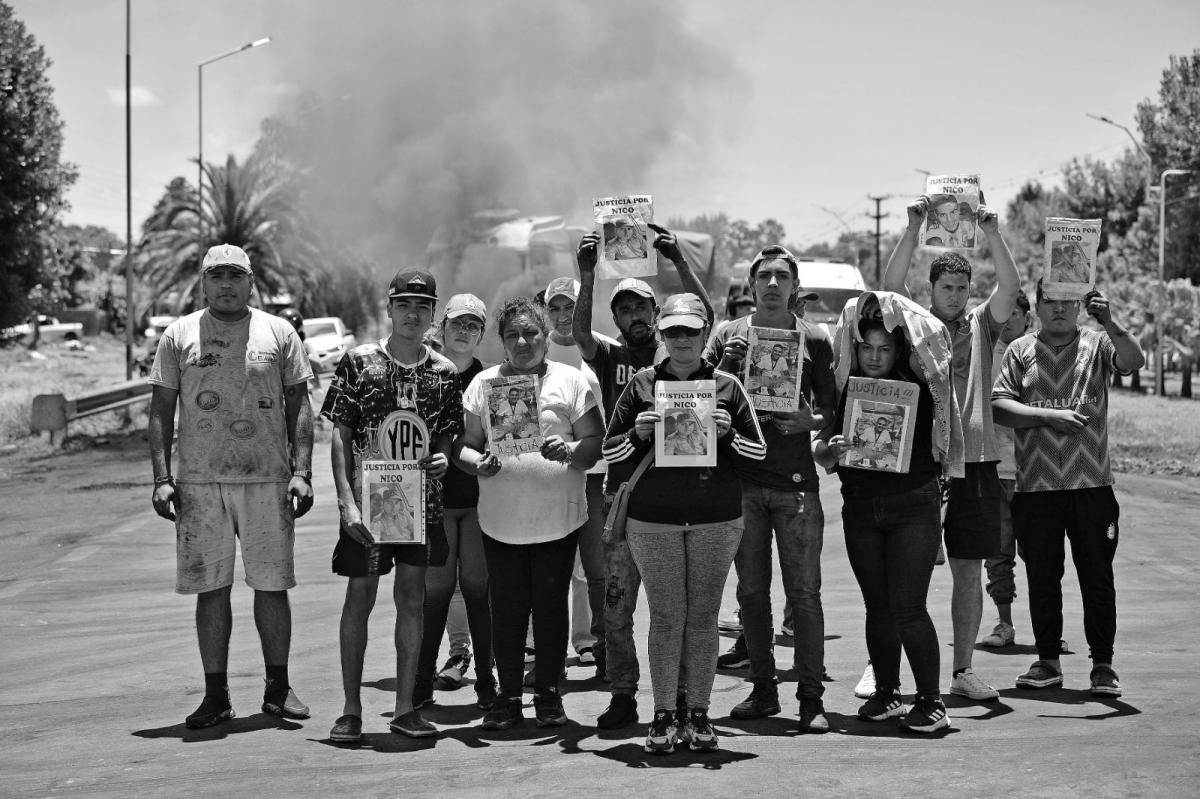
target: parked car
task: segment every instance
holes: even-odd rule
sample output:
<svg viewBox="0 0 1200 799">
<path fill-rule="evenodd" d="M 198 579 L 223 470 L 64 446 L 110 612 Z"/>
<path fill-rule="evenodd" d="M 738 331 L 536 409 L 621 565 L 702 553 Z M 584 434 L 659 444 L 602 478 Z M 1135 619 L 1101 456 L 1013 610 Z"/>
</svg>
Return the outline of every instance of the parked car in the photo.
<svg viewBox="0 0 1200 799">
<path fill-rule="evenodd" d="M 306 319 L 303 324 L 303 330 L 305 334 L 304 344 L 314 365 L 320 366 L 320 372 L 329 372 L 333 370 L 340 359 L 347 351 L 358 344 L 353 331 L 347 329 L 343 320 L 338 317 L 319 317 Z"/>
<path fill-rule="evenodd" d="M 39 334 L 39 343 L 50 343 L 79 340 L 82 336 L 83 324 L 76 322 L 61 323 L 57 318 L 39 314 L 38 318 Z M 7 333 L 23 344 L 28 343 L 33 333 L 33 326 L 29 322 L 12 327 Z"/>
</svg>

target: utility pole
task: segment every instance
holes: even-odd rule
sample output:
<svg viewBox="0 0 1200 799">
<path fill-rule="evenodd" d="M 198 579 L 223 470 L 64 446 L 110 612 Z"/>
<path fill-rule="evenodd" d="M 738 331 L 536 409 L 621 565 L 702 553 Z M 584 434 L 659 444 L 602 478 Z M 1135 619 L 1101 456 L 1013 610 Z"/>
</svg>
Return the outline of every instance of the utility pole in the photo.
<svg viewBox="0 0 1200 799">
<path fill-rule="evenodd" d="M 866 213 L 866 216 L 875 220 L 876 225 L 874 237 L 875 237 L 875 289 L 881 285 L 881 222 L 883 218 L 889 216 L 889 214 L 881 213 L 881 203 L 886 200 L 890 199 L 891 195 L 884 195 L 882 196 L 868 196 L 869 200 L 874 202 L 876 207 L 874 214 Z"/>
</svg>

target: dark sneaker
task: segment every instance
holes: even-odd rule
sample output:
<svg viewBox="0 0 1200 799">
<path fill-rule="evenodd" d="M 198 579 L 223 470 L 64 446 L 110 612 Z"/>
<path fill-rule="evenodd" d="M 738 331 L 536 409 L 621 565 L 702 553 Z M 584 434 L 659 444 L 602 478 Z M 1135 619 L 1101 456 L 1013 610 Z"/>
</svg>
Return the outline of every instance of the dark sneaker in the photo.
<svg viewBox="0 0 1200 799">
<path fill-rule="evenodd" d="M 882 721 L 887 719 L 904 715 L 905 711 L 899 690 L 888 691 L 884 690 L 876 690 L 874 694 L 861 706 L 858 712 L 859 718 L 870 721 Z"/>
<path fill-rule="evenodd" d="M 634 696 L 626 694 L 613 694 L 608 707 L 597 719 L 597 725 L 598 729 L 613 730 L 622 728 L 638 723 L 637 702 Z"/>
<path fill-rule="evenodd" d="M 438 688 L 444 690 L 454 690 L 462 687 L 471 662 L 471 655 L 467 653 L 451 655 L 436 676 L 436 683 Z"/>
<path fill-rule="evenodd" d="M 536 723 L 538 727 L 561 726 L 567 724 L 568 720 L 561 697 L 556 689 L 550 689 L 542 693 L 535 695 L 534 700 Z"/>
<path fill-rule="evenodd" d="M 522 702 L 520 697 L 510 698 L 501 696 L 496 698 L 490 709 L 484 716 L 481 725 L 483 729 L 494 730 L 505 730 L 522 723 L 524 720 Z"/>
<path fill-rule="evenodd" d="M 825 733 L 829 731 L 830 727 L 821 698 L 801 698 L 799 712 L 799 731 L 803 733 Z"/>
<path fill-rule="evenodd" d="M 190 729 L 199 729 L 213 726 L 221 722 L 236 717 L 227 694 L 223 697 L 213 697 L 205 696 L 198 709 L 185 718 L 185 726 Z"/>
<path fill-rule="evenodd" d="M 692 751 L 712 751 L 718 749 L 718 742 L 715 729 L 709 720 L 705 709 L 695 708 L 689 712 L 688 719 L 681 736 L 681 740 L 687 742 Z"/>
<path fill-rule="evenodd" d="M 358 742 L 362 735 L 362 720 L 358 715 L 346 714 L 337 719 L 329 735 L 330 740 L 337 742 Z"/>
<path fill-rule="evenodd" d="M 717 662 L 718 668 L 725 669 L 733 669 L 742 668 L 748 666 L 750 662 L 748 651 L 746 647 L 744 636 L 739 636 L 729 650 L 718 657 Z"/>
<path fill-rule="evenodd" d="M 475 682 L 475 690 L 477 697 L 477 706 L 484 710 L 490 709 L 493 705 L 497 696 L 497 687 L 495 682 L 487 680 L 481 681 Z"/>
<path fill-rule="evenodd" d="M 1031 665 L 1028 671 L 1016 678 L 1015 684 L 1017 688 L 1035 689 L 1062 685 L 1063 679 L 1061 671 L 1056 669 L 1048 661 L 1038 660 Z"/>
<path fill-rule="evenodd" d="M 300 701 L 290 686 L 282 686 L 271 680 L 267 680 L 264 692 L 262 711 L 279 717 L 293 719 L 307 719 L 310 715 L 310 708 Z"/>
<path fill-rule="evenodd" d="M 742 720 L 762 718 L 780 713 L 781 709 L 778 698 L 777 685 L 764 683 L 754 686 L 748 698 L 733 707 L 730 713 L 731 718 Z"/>
<path fill-rule="evenodd" d="M 577 664 L 581 666 L 592 665 L 596 663 L 595 653 L 593 647 L 583 647 L 577 654 Z"/>
<path fill-rule="evenodd" d="M 900 723 L 903 728 L 913 732 L 927 734 L 950 726 L 950 720 L 946 708 L 940 696 L 918 696 L 912 708 L 904 717 Z"/>
<path fill-rule="evenodd" d="M 414 710 L 392 719 L 388 728 L 393 732 L 414 738 L 426 738 L 438 736 L 438 729 L 422 717 L 418 710 Z"/>
<path fill-rule="evenodd" d="M 644 748 L 645 752 L 657 754 L 669 754 L 673 752 L 678 736 L 671 711 L 664 709 L 658 709 L 649 728 Z"/>
<path fill-rule="evenodd" d="M 418 710 L 424 707 L 435 703 L 433 682 L 429 681 L 418 680 L 415 685 L 412 696 L 412 705 L 414 710 Z"/>
<path fill-rule="evenodd" d="M 1090 671 L 1090 693 L 1095 696 L 1112 697 L 1118 697 L 1122 695 L 1122 691 L 1117 673 L 1111 666 L 1104 664 L 1098 664 Z"/>
</svg>

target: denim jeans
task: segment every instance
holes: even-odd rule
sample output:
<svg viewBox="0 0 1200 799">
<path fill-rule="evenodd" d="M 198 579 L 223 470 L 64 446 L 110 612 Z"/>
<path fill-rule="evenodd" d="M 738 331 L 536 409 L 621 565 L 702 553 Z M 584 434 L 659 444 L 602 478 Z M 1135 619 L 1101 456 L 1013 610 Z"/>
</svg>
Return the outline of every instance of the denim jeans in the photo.
<svg viewBox="0 0 1200 799">
<path fill-rule="evenodd" d="M 607 575 L 604 612 L 604 637 L 606 644 L 606 674 L 612 694 L 636 695 L 640 674 L 638 659 L 633 633 L 633 619 L 642 579 L 629 547 L 627 538 L 604 546 Z"/>
<path fill-rule="evenodd" d="M 785 491 L 743 482 L 742 499 L 744 530 L 734 562 L 738 578 L 737 595 L 750 663 L 749 680 L 756 685 L 776 682 L 776 667 L 773 649 L 774 635 L 771 601 L 772 562 L 772 534 L 776 539 L 784 591 L 792 607 L 794 627 L 794 665 L 797 677 L 797 697 L 819 698 L 823 695 L 824 619 L 820 593 L 824 516 L 818 492 Z"/>
<path fill-rule="evenodd" d="M 880 691 L 900 688 L 900 658 L 902 645 L 915 678 L 918 695 L 939 695 L 940 654 L 936 631 L 927 610 L 927 596 L 941 533 L 940 492 L 935 479 L 924 486 L 903 494 L 870 496 L 844 496 L 843 523 L 848 558 L 863 595 L 866 608 L 866 644 Z"/>
</svg>

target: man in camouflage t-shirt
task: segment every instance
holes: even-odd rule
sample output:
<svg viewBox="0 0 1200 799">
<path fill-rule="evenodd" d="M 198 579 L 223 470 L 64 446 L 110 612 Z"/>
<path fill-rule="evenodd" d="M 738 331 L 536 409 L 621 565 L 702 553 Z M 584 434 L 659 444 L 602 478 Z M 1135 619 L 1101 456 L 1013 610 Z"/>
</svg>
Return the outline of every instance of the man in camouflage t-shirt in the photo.
<svg viewBox="0 0 1200 799">
<path fill-rule="evenodd" d="M 1083 301 L 1045 297 L 1039 280 L 1036 306 L 1042 329 L 1014 341 L 1007 351 L 991 396 L 997 422 L 1015 429 L 1017 484 L 1012 506 L 1014 532 L 1026 567 L 1031 621 L 1039 659 L 1015 681 L 1018 688 L 1041 688 L 1063 684 L 1059 653 L 1063 625 L 1061 581 L 1064 567 L 1064 537 L 1069 538 L 1084 605 L 1084 626 L 1093 665 L 1090 676 L 1091 692 L 1099 696 L 1120 696 L 1121 688 L 1112 664 L 1116 626 L 1115 586 L 1112 566 L 1118 539 L 1119 508 L 1114 494 L 1107 442 L 1107 388 L 1114 369 L 1126 374 L 1141 367 L 1145 359 L 1136 341 L 1112 318 L 1107 299 L 1093 290 Z M 1104 332 L 1077 325 L 1081 304 L 1104 327 Z"/>
<path fill-rule="evenodd" d="M 436 301 L 436 281 L 427 271 L 411 270 L 399 272 L 390 285 L 388 309 L 393 331 L 388 338 L 354 348 L 340 360 L 320 413 L 336 424 L 332 444 L 333 470 L 340 514 L 339 539 L 333 554 L 333 571 L 349 578 L 340 629 L 344 708 L 329 737 L 336 741 L 355 741 L 361 737 L 362 709 L 360 690 L 369 616 L 374 605 L 380 575 L 395 569 L 397 688 L 391 730 L 414 738 L 436 735 L 437 729 L 421 718 L 417 708 L 432 697 L 413 698 L 423 621 L 424 583 L 426 565 L 444 566 L 448 553 L 442 522 L 442 485 L 452 440 L 462 432 L 462 394 L 455 365 L 422 342 L 431 322 Z M 363 518 L 363 466 L 415 461 L 425 475 L 424 540 L 417 543 L 378 543 L 382 530 L 371 530 Z M 381 488 L 381 497 L 393 489 Z"/>
</svg>

